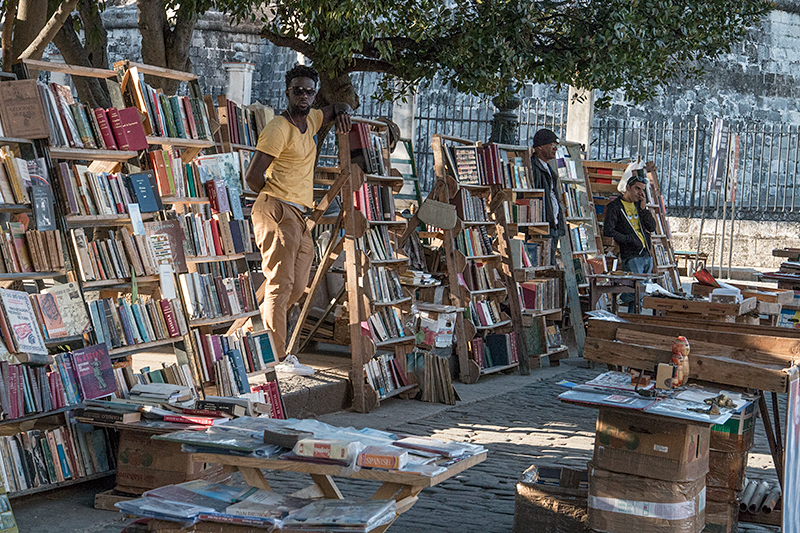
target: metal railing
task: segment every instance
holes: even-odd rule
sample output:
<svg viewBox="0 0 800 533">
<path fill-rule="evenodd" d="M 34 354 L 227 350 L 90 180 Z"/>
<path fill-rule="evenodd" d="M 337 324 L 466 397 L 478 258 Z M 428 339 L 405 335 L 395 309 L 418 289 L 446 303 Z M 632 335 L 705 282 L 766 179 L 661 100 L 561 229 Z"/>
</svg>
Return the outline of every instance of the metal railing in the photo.
<svg viewBox="0 0 800 533">
<path fill-rule="evenodd" d="M 655 161 L 668 213 L 674 216 L 700 217 L 704 205 L 713 208 L 725 201 L 725 195 L 714 193 L 706 196 L 710 146 L 713 134 L 713 125 L 698 117 L 689 120 L 670 122 L 657 122 L 604 119 L 596 121 L 589 153 L 591 159 L 607 160 L 640 157 Z M 737 219 L 800 221 L 800 198 L 797 185 L 800 162 L 800 126 L 787 124 L 735 123 L 730 128 L 731 134 L 740 136 L 740 153 L 735 202 Z"/>
</svg>

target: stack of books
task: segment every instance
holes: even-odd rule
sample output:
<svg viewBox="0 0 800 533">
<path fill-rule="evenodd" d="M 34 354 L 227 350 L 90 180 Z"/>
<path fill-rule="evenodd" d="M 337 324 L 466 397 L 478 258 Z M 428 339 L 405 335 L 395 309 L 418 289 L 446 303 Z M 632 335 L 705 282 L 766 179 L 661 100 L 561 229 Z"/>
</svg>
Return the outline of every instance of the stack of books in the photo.
<svg viewBox="0 0 800 533">
<path fill-rule="evenodd" d="M 237 275 L 224 277 L 210 273 L 193 272 L 179 275 L 179 283 L 190 320 L 211 319 L 226 316 L 234 316 L 256 310 L 257 304 L 254 290 L 249 272 L 241 273 Z"/>
<path fill-rule="evenodd" d="M 221 94 L 218 98 L 218 106 L 221 124 L 227 124 L 227 133 L 229 142 L 236 144 L 254 147 L 257 143 L 259 135 L 268 122 L 274 118 L 274 111 L 272 107 L 258 103 L 242 106 L 228 99 Z"/>
<path fill-rule="evenodd" d="M 52 146 L 88 149 L 123 150 L 142 150 L 148 147 L 138 112 L 134 107 L 119 109 L 113 107 L 108 109 L 96 108 L 92 110 L 85 105 L 74 101 L 70 87 L 51 83 L 47 85 L 40 83 L 39 88 L 43 103 Z"/>
<path fill-rule="evenodd" d="M 192 333 L 193 349 L 200 362 L 203 379 L 210 382 L 214 375 L 214 366 L 216 362 L 222 359 L 235 349 L 239 355 L 235 357 L 235 370 L 241 369 L 243 375 L 264 370 L 277 364 L 274 341 L 271 331 L 264 331 L 256 333 L 239 329 L 227 335 L 204 334 L 195 329 Z M 242 366 L 238 365 L 240 357 Z"/>
<path fill-rule="evenodd" d="M 514 333 L 498 334 L 486 335 L 485 338 L 477 337 L 471 341 L 472 347 L 472 358 L 480 368 L 484 369 L 496 366 L 506 366 L 518 362 L 518 355 Z"/>
<path fill-rule="evenodd" d="M 398 258 L 391 240 L 386 226 L 379 227 L 372 227 L 367 229 L 362 237 L 357 240 L 358 249 L 362 250 L 372 260 L 393 260 Z"/>
<path fill-rule="evenodd" d="M 87 424 L 76 423 L 68 414 L 67 424 L 47 429 L 34 429 L 0 437 L 0 474 L 6 492 L 13 493 L 86 477 L 110 471 L 114 468 L 114 452 L 106 431 Z"/>
<path fill-rule="evenodd" d="M 164 383 L 186 388 L 192 391 L 192 396 L 197 398 L 196 385 L 193 379 L 189 365 L 185 364 L 179 365 L 162 363 L 162 368 L 158 369 L 143 368 L 136 374 L 131 366 L 121 366 L 113 369 L 117 386 L 118 396 L 124 399 L 141 399 L 141 392 L 132 394 L 131 392 L 134 386 L 155 383 Z"/>
<path fill-rule="evenodd" d="M 385 307 L 371 315 L 362 327 L 362 330 L 366 329 L 366 333 L 376 342 L 380 343 L 392 339 L 403 338 L 407 336 L 402 323 L 401 313 L 397 308 Z"/>
<path fill-rule="evenodd" d="M 471 317 L 474 323 L 479 326 L 484 327 L 492 326 L 503 321 L 504 320 L 502 316 L 498 305 L 495 300 L 473 300 L 469 302 L 469 306 Z"/>
<path fill-rule="evenodd" d="M 351 154 L 352 161 L 360 166 L 368 174 L 383 176 L 387 176 L 387 170 L 383 155 L 388 154 L 388 143 L 386 132 L 382 132 L 371 131 L 366 123 L 353 123 L 349 135 Z"/>
<path fill-rule="evenodd" d="M 509 239 L 509 246 L 512 263 L 514 269 L 520 269 L 537 267 L 549 265 L 551 251 L 550 246 L 552 245 L 550 239 L 533 240 L 526 242 L 519 239 Z"/>
<path fill-rule="evenodd" d="M 142 344 L 172 338 L 178 338 L 188 333 L 188 326 L 179 299 L 163 299 L 157 300 L 147 297 L 139 297 L 133 304 L 122 298 L 115 299 L 107 298 L 89 302 L 90 315 L 98 342 L 105 343 L 110 349 Z"/>
<path fill-rule="evenodd" d="M 541 278 L 523 282 L 518 284 L 518 293 L 520 300 L 522 310 L 541 311 L 561 308 L 561 284 L 559 278 Z"/>
<path fill-rule="evenodd" d="M 476 222 L 488 222 L 488 218 L 487 214 L 488 210 L 487 202 L 486 198 L 473 196 L 471 192 L 467 189 L 460 189 L 456 203 L 457 216 L 463 221 Z"/>
<path fill-rule="evenodd" d="M 380 398 L 386 397 L 396 390 L 403 387 L 407 386 L 409 383 L 405 373 L 401 368 L 393 354 L 379 354 L 364 365 L 366 378 L 369 384 L 377 393 Z"/>
</svg>

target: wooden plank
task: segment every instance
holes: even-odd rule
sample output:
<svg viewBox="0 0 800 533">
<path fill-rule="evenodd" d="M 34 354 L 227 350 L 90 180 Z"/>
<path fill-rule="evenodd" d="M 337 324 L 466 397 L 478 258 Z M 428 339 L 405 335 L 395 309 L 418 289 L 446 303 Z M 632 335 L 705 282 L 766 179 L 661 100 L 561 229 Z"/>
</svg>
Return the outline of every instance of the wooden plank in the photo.
<svg viewBox="0 0 800 533">
<path fill-rule="evenodd" d="M 124 63 L 125 68 L 137 68 L 139 72 L 164 78 L 186 81 L 198 80 L 198 76 L 195 74 L 144 64 L 127 61 L 114 63 L 115 69 L 119 63 Z"/>
<path fill-rule="evenodd" d="M 307 487 L 290 494 L 290 496 L 299 498 L 314 499 L 319 499 L 324 497 L 322 490 L 315 482 Z"/>
<path fill-rule="evenodd" d="M 740 316 L 755 309 L 757 302 L 756 298 L 749 298 L 737 304 L 726 304 L 702 301 L 684 300 L 646 296 L 643 301 L 643 307 L 656 310 L 713 315 L 732 316 Z"/>
<path fill-rule="evenodd" d="M 690 356 L 690 378 L 726 385 L 778 392 L 788 391 L 789 374 L 786 369 L 776 365 L 756 365 L 727 358 L 692 354 Z M 671 359 L 671 351 L 642 345 L 625 343 L 589 337 L 586 341 L 586 349 L 584 355 L 586 359 L 609 364 L 624 366 L 636 369 L 651 369 L 660 363 L 669 363 Z"/>
<path fill-rule="evenodd" d="M 30 68 L 28 69 L 52 72 L 56 72 L 85 77 L 91 77 L 103 79 L 113 78 L 117 78 L 117 73 L 112 70 L 95 68 L 45 61 L 30 59 L 23 59 L 20 61 Z"/>
<path fill-rule="evenodd" d="M 325 498 L 330 499 L 343 499 L 343 496 L 339 489 L 336 485 L 332 477 L 328 475 L 324 475 L 310 474 L 315 483 L 321 490 Z"/>
<path fill-rule="evenodd" d="M 728 324 L 716 321 L 708 320 L 704 320 L 700 318 L 690 319 L 667 317 L 661 317 L 646 315 L 640 315 L 620 313 L 620 318 L 635 323 L 659 325 L 699 329 L 703 329 L 711 331 L 774 336 L 800 339 L 800 329 L 756 325 L 736 324 Z"/>
<path fill-rule="evenodd" d="M 590 318 L 588 328 L 588 335 L 594 337 L 615 340 L 618 331 L 623 329 L 635 332 L 641 332 L 640 336 L 647 339 L 651 334 L 667 336 L 673 339 L 680 335 L 686 336 L 693 346 L 696 341 L 738 348 L 743 350 L 763 352 L 790 363 L 800 360 L 800 339 L 774 336 L 775 335 L 758 335 L 746 333 L 725 332 L 655 324 L 641 324 L 622 322 L 616 322 Z"/>
<path fill-rule="evenodd" d="M 263 474 L 259 468 L 242 466 L 239 466 L 239 470 L 246 483 L 250 486 L 269 491 L 272 491 L 272 488 L 264 477 Z"/>
</svg>

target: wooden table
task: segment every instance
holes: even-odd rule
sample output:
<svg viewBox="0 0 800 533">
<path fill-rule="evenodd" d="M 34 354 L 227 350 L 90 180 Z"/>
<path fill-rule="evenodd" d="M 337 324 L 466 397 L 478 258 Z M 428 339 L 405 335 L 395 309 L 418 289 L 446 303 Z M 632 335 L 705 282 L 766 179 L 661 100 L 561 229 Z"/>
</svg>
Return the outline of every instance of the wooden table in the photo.
<svg viewBox="0 0 800 533">
<path fill-rule="evenodd" d="M 203 453 L 193 454 L 193 461 L 222 465 L 226 472 L 239 471 L 250 486 L 271 491 L 271 487 L 263 474 L 262 469 L 306 473 L 310 475 L 314 483 L 308 487 L 292 494 L 297 497 L 313 498 L 344 499 L 333 478 L 338 477 L 376 481 L 382 483 L 370 499 L 395 499 L 397 504 L 397 516 L 409 510 L 418 499 L 418 495 L 424 488 L 431 487 L 462 472 L 486 459 L 486 451 L 458 462 L 448 467 L 446 471 L 435 476 L 428 476 L 375 469 L 362 469 L 349 475 L 342 475 L 342 467 L 333 465 L 324 465 L 295 461 Z M 382 533 L 390 527 L 391 523 L 371 531 L 371 533 Z"/>
<path fill-rule="evenodd" d="M 644 298 L 643 307 L 651 309 L 656 313 L 662 316 L 678 316 L 702 318 L 721 321 L 735 322 L 736 318 L 756 309 L 757 301 L 756 297 L 747 298 L 738 303 L 720 303 L 698 300 L 686 300 L 649 296 Z"/>
<path fill-rule="evenodd" d="M 619 306 L 616 296 L 617 294 L 630 293 L 634 294 L 634 305 L 636 315 L 642 312 L 641 300 L 645 293 L 646 283 L 650 281 L 655 280 L 658 276 L 651 274 L 635 274 L 630 273 L 622 275 L 606 274 L 593 274 L 588 276 L 590 285 L 590 310 L 595 310 L 600 297 L 605 294 L 611 294 L 611 312 L 617 315 Z"/>
</svg>

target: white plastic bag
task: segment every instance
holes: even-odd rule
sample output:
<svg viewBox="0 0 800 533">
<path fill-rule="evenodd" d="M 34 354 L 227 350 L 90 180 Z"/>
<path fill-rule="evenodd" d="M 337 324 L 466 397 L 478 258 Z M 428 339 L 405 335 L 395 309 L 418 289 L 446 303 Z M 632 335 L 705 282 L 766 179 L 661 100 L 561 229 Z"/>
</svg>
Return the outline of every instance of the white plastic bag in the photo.
<svg viewBox="0 0 800 533">
<path fill-rule="evenodd" d="M 645 168 L 645 163 L 637 157 L 637 161 L 634 161 L 629 164 L 621 177 L 617 187 L 618 191 L 623 194 L 626 192 L 628 180 L 630 179 L 633 174 L 633 171 Z"/>
</svg>

